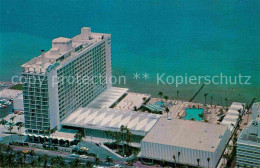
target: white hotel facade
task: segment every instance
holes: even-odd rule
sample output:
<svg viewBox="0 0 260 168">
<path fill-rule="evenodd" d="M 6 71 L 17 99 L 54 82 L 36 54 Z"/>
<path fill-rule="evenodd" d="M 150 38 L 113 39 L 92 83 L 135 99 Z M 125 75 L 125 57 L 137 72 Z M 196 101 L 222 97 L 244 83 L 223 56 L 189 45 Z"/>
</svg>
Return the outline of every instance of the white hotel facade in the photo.
<svg viewBox="0 0 260 168">
<path fill-rule="evenodd" d="M 29 133 L 40 133 L 44 130 L 51 129 L 56 127 L 59 129 L 61 120 L 62 120 L 76 109 L 87 105 L 99 95 L 107 89 L 112 87 L 108 79 L 111 77 L 111 34 L 92 33 L 90 28 L 85 27 L 81 29 L 81 34 L 78 35 L 70 39 L 62 37 L 57 38 L 52 41 L 52 48 L 47 52 L 42 51 L 40 56 L 34 58 L 28 62 L 22 65 L 23 69 L 22 75 L 23 77 L 23 87 L 25 122 L 25 126 Z M 85 84 L 73 82 L 73 77 L 81 80 L 85 79 Z M 97 77 L 102 76 L 102 78 Z"/>
</svg>

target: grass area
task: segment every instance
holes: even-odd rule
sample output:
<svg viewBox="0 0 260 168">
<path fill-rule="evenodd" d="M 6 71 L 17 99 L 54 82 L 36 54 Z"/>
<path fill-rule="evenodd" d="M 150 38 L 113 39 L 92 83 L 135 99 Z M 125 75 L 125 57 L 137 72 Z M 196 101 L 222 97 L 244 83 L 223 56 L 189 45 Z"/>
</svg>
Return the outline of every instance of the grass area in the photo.
<svg viewBox="0 0 260 168">
<path fill-rule="evenodd" d="M 8 89 L 18 90 L 22 90 L 22 84 L 17 84 L 12 86 Z"/>
</svg>

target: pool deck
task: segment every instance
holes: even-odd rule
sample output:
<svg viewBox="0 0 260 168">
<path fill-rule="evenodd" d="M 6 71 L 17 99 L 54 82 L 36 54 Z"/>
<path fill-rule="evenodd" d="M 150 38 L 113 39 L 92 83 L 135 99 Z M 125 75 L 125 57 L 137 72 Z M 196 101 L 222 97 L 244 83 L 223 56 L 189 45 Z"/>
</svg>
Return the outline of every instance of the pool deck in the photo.
<svg viewBox="0 0 260 168">
<path fill-rule="evenodd" d="M 191 108 L 194 106 L 197 108 L 203 108 L 203 111 L 205 118 L 209 123 L 213 124 L 217 124 L 219 123 L 218 120 L 220 118 L 217 116 L 221 114 L 221 110 L 222 108 L 224 115 L 226 112 L 227 111 L 223 109 L 225 108 L 221 106 L 212 105 L 212 108 L 211 105 L 204 106 L 204 105 L 200 103 L 186 102 L 187 101 L 172 100 L 172 99 L 167 101 L 168 107 L 169 109 L 168 118 L 176 118 L 180 119 L 186 115 L 186 108 Z M 165 101 L 164 99 L 156 98 L 151 98 L 151 99 L 148 104 L 154 104 L 155 102 L 162 101 L 166 102 Z M 164 111 L 162 116 L 167 117 L 167 115 Z"/>
</svg>

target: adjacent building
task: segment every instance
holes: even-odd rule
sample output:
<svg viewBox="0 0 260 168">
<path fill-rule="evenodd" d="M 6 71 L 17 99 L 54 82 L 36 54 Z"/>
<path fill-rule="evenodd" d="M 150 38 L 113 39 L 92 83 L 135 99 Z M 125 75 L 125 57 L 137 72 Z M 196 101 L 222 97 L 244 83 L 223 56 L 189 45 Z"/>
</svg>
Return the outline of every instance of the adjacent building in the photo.
<svg viewBox="0 0 260 168">
<path fill-rule="evenodd" d="M 185 120 L 176 119 L 168 120 L 164 117 L 157 122 L 144 138 L 141 142 L 141 152 L 138 156 L 142 158 L 155 160 L 159 161 L 176 162 L 180 164 L 186 165 L 208 167 L 216 167 L 224 151 L 226 145 L 229 140 L 229 131 L 227 126 L 222 125 L 208 124 L 208 123 Z"/>
<path fill-rule="evenodd" d="M 252 120 L 249 124 L 247 128 L 243 129 L 243 130 L 240 135 L 237 142 L 237 166 L 240 167 L 245 167 L 243 166 L 259 168 L 260 166 L 260 102 L 256 103 L 252 106 Z"/>
<path fill-rule="evenodd" d="M 78 108 L 86 106 L 99 95 L 106 90 L 112 87 L 110 82 L 111 72 L 111 34 L 96 33 L 92 33 L 90 27 L 83 27 L 80 34 L 72 38 L 67 38 L 61 37 L 57 38 L 52 41 L 52 48 L 46 53 L 43 49 L 40 56 L 34 58 L 28 62 L 22 65 L 23 70 L 22 74 L 23 80 L 23 92 L 25 121 L 25 126 L 29 133 L 40 133 L 44 130 L 60 127 L 60 121 L 62 120 Z"/>
</svg>

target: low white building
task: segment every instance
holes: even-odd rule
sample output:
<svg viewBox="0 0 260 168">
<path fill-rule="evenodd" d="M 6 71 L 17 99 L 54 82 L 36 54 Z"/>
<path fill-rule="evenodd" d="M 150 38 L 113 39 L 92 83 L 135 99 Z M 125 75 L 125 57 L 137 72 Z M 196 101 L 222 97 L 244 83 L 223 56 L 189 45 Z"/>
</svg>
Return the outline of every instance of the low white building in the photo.
<svg viewBox="0 0 260 168">
<path fill-rule="evenodd" d="M 18 110 L 23 111 L 24 110 L 23 99 L 23 94 L 21 93 L 17 95 L 13 100 L 13 108 L 14 110 Z"/>
<path fill-rule="evenodd" d="M 230 133 L 229 137 L 230 136 L 231 138 L 231 134 L 232 135 L 234 131 L 237 126 L 239 118 L 239 115 L 242 115 L 244 112 L 244 104 L 237 102 L 233 102 L 230 107 L 226 115 L 222 121 L 221 124 L 224 125 L 228 126 Z"/>
<path fill-rule="evenodd" d="M 176 159 L 176 162 L 182 164 L 186 165 L 198 166 L 198 158 L 199 160 L 199 165 L 203 167 L 216 167 L 219 161 L 227 143 L 229 139 L 229 132 L 227 126 L 221 125 L 215 125 L 202 122 L 191 121 L 187 120 L 176 119 L 168 120 L 165 118 L 161 118 L 153 127 L 141 142 L 141 153 L 138 155 L 142 158 L 157 160 L 164 160 L 168 162 L 175 162 L 173 155 Z"/>
</svg>

